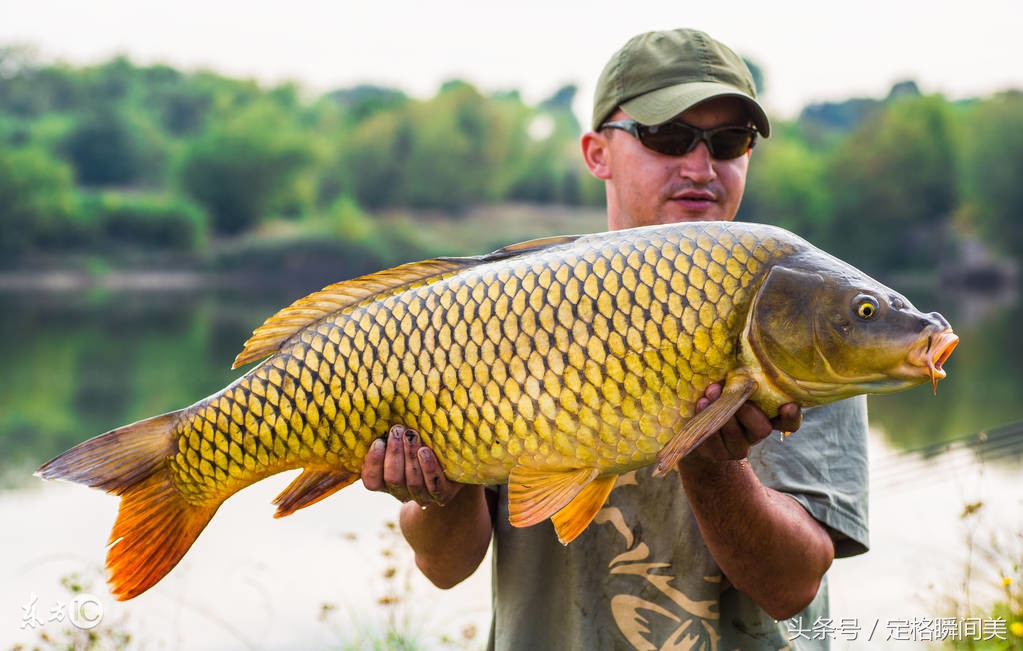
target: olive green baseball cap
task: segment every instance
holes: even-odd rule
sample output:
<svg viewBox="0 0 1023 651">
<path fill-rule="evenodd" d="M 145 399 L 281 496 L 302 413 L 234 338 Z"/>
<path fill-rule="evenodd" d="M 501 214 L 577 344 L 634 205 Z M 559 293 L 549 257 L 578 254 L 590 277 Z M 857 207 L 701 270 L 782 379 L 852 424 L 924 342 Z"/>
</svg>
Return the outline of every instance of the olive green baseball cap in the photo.
<svg viewBox="0 0 1023 651">
<path fill-rule="evenodd" d="M 595 91 L 591 128 L 596 131 L 619 107 L 643 125 L 656 125 L 666 122 L 699 103 L 715 97 L 736 97 L 744 101 L 752 122 L 763 137 L 769 136 L 770 125 L 765 112 L 758 102 L 751 72 L 743 60 L 734 51 L 701 31 L 690 29 L 678 29 L 645 33 L 633 37 L 608 61 L 598 79 Z"/>
</svg>

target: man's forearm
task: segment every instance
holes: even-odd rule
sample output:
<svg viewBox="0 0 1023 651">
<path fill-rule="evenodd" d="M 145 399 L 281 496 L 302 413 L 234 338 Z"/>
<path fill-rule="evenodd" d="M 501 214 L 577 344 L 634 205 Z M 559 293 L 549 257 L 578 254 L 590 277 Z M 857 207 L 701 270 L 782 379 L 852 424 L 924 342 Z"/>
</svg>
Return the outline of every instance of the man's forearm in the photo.
<svg viewBox="0 0 1023 651">
<path fill-rule="evenodd" d="M 464 486 L 446 506 L 430 505 L 425 510 L 415 502 L 403 504 L 400 515 L 400 524 L 403 534 L 414 551 L 417 566 L 428 579 L 440 588 L 447 589 L 461 582 L 473 573 L 483 559 L 489 546 L 492 533 L 492 525 L 489 507 L 483 486 Z"/>
<path fill-rule="evenodd" d="M 777 620 L 791 617 L 806 607 L 816 594 L 823 576 L 834 558 L 833 542 L 825 529 L 793 498 L 763 486 L 746 459 L 717 462 L 695 460 L 680 463 L 683 485 L 707 545 L 724 573 L 736 588 L 747 594 Z"/>
</svg>

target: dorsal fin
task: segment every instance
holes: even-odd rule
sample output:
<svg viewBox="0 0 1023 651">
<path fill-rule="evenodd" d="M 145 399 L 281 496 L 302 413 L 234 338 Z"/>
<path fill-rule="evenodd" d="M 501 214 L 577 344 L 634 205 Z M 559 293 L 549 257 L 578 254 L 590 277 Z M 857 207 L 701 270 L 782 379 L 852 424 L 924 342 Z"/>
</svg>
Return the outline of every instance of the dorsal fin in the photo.
<svg viewBox="0 0 1023 651">
<path fill-rule="evenodd" d="M 330 285 L 319 291 L 299 299 L 265 321 L 244 344 L 243 348 L 234 361 L 232 369 L 276 353 L 284 342 L 297 332 L 326 316 L 367 299 L 381 297 L 475 265 L 503 260 L 550 247 L 575 241 L 580 236 L 557 236 L 536 239 L 502 248 L 486 255 L 471 257 L 447 257 L 411 263 Z"/>
<path fill-rule="evenodd" d="M 480 263 L 476 258 L 447 258 L 411 263 L 330 285 L 319 291 L 301 298 L 268 319 L 253 332 L 234 361 L 232 369 L 276 353 L 284 342 L 297 332 L 320 319 L 337 311 L 372 297 L 383 296 Z"/>
<path fill-rule="evenodd" d="M 573 242 L 579 239 L 582 235 L 569 235 L 565 236 L 555 236 L 535 239 L 507 246 L 485 255 L 472 258 L 481 262 L 491 262 L 505 259 L 537 251 L 559 245 Z M 466 258 L 449 258 L 455 260 Z"/>
</svg>

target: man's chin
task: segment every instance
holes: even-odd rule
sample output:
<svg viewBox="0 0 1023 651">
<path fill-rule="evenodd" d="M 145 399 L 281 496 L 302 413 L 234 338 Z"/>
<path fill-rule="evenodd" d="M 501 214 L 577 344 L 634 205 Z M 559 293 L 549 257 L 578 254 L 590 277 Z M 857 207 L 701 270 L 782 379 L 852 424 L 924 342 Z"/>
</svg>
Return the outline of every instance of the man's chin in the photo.
<svg viewBox="0 0 1023 651">
<path fill-rule="evenodd" d="M 659 216 L 658 223 L 672 223 L 702 221 L 712 221 L 731 220 L 732 216 L 726 216 L 721 204 L 713 201 L 688 201 L 679 200 L 667 202 Z"/>
<path fill-rule="evenodd" d="M 660 215 L 656 223 L 663 224 L 706 221 L 720 221 L 725 219 L 718 210 L 707 210 L 705 211 L 688 211 L 682 212 L 674 211 L 670 213 Z"/>
</svg>

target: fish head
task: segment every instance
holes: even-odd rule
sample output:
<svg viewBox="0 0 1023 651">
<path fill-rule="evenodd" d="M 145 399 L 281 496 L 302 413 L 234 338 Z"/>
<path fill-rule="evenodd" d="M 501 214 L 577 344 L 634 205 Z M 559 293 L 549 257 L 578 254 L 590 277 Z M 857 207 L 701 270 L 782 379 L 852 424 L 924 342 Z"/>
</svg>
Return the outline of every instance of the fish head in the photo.
<svg viewBox="0 0 1023 651">
<path fill-rule="evenodd" d="M 864 393 L 889 393 L 909 388 L 929 380 L 936 392 L 937 381 L 947 376 L 943 365 L 960 341 L 946 319 L 937 312 L 924 313 L 916 309 L 905 297 L 852 267 L 842 264 L 814 269 L 804 269 L 776 266 L 768 273 L 755 298 L 747 327 L 748 343 L 768 379 L 785 395 L 805 406 L 820 404 Z"/>
</svg>

